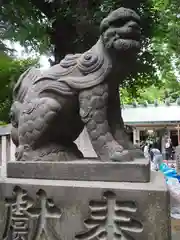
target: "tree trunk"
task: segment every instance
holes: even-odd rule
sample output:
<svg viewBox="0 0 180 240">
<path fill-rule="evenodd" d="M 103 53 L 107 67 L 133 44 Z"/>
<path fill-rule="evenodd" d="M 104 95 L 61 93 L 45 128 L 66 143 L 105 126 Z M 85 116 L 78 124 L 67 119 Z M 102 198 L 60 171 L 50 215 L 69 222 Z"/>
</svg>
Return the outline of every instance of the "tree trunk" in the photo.
<svg viewBox="0 0 180 240">
<path fill-rule="evenodd" d="M 74 53 L 76 52 L 75 49 L 74 43 L 76 39 L 77 34 L 76 33 L 76 28 L 73 24 L 72 22 L 68 21 L 65 19 L 56 19 L 52 25 L 52 32 L 50 36 L 51 40 L 51 44 L 55 45 L 54 46 L 54 52 L 55 64 L 59 63 L 62 58 L 67 54 Z"/>
<path fill-rule="evenodd" d="M 88 24 L 84 27 L 78 25 L 73 23 L 73 19 L 71 22 L 66 20 L 61 20 L 59 19 L 54 22 L 52 26 L 53 30 L 50 36 L 51 40 L 51 44 L 54 45 L 54 52 L 55 64 L 59 63 L 60 60 L 67 54 L 81 53 L 86 51 L 92 47 L 96 42 L 98 37 L 97 30 L 98 29 L 93 27 L 93 28 L 88 26 Z M 86 30 L 86 32 L 80 31 L 81 27 Z"/>
</svg>

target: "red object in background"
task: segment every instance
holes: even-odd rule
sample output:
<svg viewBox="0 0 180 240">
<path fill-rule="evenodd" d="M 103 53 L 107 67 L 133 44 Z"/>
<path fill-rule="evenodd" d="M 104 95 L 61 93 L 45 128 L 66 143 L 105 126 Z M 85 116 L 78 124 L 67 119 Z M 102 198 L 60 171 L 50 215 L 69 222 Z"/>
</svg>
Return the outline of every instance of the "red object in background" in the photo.
<svg viewBox="0 0 180 240">
<path fill-rule="evenodd" d="M 163 160 L 163 164 L 164 162 L 168 167 L 173 168 L 175 168 L 175 165 L 171 162 L 166 161 L 168 160 Z"/>
<path fill-rule="evenodd" d="M 163 164 L 164 163 L 168 166 L 170 167 L 170 162 L 169 164 L 167 160 L 163 160 Z"/>
<path fill-rule="evenodd" d="M 168 161 L 167 160 L 163 160 L 163 162 L 167 165 L 168 165 Z"/>
</svg>

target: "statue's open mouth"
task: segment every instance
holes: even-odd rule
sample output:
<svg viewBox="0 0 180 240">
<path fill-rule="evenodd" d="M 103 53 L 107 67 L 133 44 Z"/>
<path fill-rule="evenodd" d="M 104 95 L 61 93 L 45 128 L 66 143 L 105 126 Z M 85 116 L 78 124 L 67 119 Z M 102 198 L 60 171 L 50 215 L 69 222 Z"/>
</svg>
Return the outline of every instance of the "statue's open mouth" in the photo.
<svg viewBox="0 0 180 240">
<path fill-rule="evenodd" d="M 135 27 L 129 27 L 124 29 L 122 28 L 116 29 L 115 32 L 116 36 L 115 34 L 115 39 L 113 40 L 116 40 L 120 38 L 123 39 L 128 39 L 138 41 L 140 41 L 141 33 L 140 27 L 134 22 L 133 21 L 134 26 L 137 26 Z"/>
<path fill-rule="evenodd" d="M 114 29 L 115 33 L 115 35 L 113 41 L 113 46 L 117 49 L 122 49 L 126 50 L 134 48 L 139 49 L 140 47 L 141 30 L 139 24 L 134 21 L 130 21 L 126 23 L 128 24 L 123 25 L 125 26 L 124 27 L 116 28 Z"/>
</svg>

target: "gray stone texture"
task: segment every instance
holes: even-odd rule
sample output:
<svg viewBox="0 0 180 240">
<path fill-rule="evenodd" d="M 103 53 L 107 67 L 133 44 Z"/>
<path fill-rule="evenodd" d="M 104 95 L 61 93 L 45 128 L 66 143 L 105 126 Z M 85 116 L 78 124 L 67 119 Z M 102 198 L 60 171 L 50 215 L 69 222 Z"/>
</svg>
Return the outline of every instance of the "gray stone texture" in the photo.
<svg viewBox="0 0 180 240">
<path fill-rule="evenodd" d="M 136 158 L 143 157 L 142 152 L 134 148 L 125 131 L 121 111 L 119 93 L 119 86 L 123 84 L 125 80 L 131 71 L 130 66 L 134 66 L 141 46 L 140 42 L 141 38 L 140 18 L 133 10 L 124 8 L 119 8 L 108 15 L 100 24 L 100 35 L 98 41 L 88 51 L 78 54 L 68 54 L 57 64 L 45 71 L 34 68 L 29 69 L 21 75 L 16 84 L 13 91 L 13 102 L 10 113 L 12 126 L 12 139 L 17 147 L 16 158 L 19 161 L 73 161 L 76 159 L 82 159 L 83 155 L 74 142 L 83 130 L 85 126 L 94 150 L 99 159 L 104 162 L 115 161 L 132 161 Z"/>
<path fill-rule="evenodd" d="M 10 239 L 47 239 L 51 240 L 96 239 L 145 240 L 170 240 L 169 197 L 163 175 L 159 173 L 153 172 L 149 183 L 135 183 L 101 182 L 49 180 L 25 179 L 8 179 L 0 184 L 0 239 L 4 239 L 8 235 Z M 11 217 L 10 211 L 13 203 L 12 213 Z"/>
<path fill-rule="evenodd" d="M 43 72 L 35 68 L 29 69 L 21 75 L 14 88 L 13 95 L 13 104 L 11 108 L 12 139 L 17 147 L 16 158 L 17 162 L 8 164 L 8 178 L 0 182 L 0 240 L 98 240 L 170 240 L 169 196 L 164 178 L 162 174 L 154 172 L 149 180 L 149 162 L 144 159 L 138 160 L 143 157 L 143 153 L 132 145 L 126 134 L 120 108 L 119 87 L 130 73 L 130 67 L 135 64 L 140 47 L 141 30 L 139 17 L 132 9 L 119 8 L 108 15 L 100 24 L 100 37 L 96 44 L 89 50 L 81 54 L 69 54 L 58 64 Z M 83 130 L 85 126 L 91 143 L 99 161 L 87 161 L 74 142 Z"/>
<path fill-rule="evenodd" d="M 43 179 L 66 180 L 73 180 L 96 181 L 103 181 L 126 182 L 148 182 L 150 179 L 150 167 L 149 160 L 145 159 L 137 159 L 132 162 L 112 162 L 104 163 L 95 159 L 85 159 L 80 161 L 66 162 L 9 162 L 7 166 L 7 176 L 11 178 L 26 178 Z"/>
</svg>

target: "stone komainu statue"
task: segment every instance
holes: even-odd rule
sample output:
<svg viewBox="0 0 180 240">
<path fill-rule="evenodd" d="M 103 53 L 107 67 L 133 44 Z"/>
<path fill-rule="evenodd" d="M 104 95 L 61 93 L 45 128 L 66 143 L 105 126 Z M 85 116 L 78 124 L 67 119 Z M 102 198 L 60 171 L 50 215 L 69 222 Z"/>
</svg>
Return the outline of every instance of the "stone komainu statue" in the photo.
<svg viewBox="0 0 180 240">
<path fill-rule="evenodd" d="M 17 147 L 16 159 L 23 161 L 69 161 L 76 160 L 83 157 L 82 153 L 78 149 L 74 142 L 86 126 L 93 147 L 99 158 L 103 161 L 130 161 L 135 157 L 142 156 L 140 150 L 134 149 L 125 132 L 121 114 L 119 94 L 119 84 L 124 80 L 135 61 L 140 48 L 140 37 L 139 16 L 132 10 L 123 8 L 119 8 L 111 13 L 101 22 L 100 29 L 101 34 L 99 39 L 95 45 L 89 50 L 81 54 L 69 54 L 58 64 L 43 72 L 35 68 L 29 69 L 21 75 L 13 91 L 14 101 L 11 108 L 12 134 L 12 138 Z"/>
</svg>

